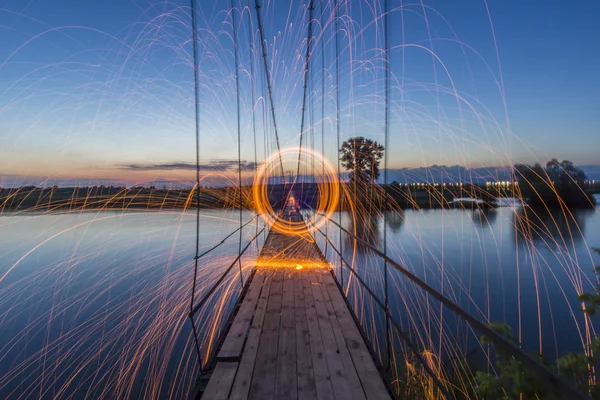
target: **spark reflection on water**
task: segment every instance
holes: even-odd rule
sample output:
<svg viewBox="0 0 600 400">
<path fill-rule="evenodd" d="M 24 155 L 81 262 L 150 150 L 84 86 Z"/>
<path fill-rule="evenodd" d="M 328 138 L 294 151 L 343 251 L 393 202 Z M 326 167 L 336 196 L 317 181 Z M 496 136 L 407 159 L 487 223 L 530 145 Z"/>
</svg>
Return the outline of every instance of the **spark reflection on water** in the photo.
<svg viewBox="0 0 600 400">
<path fill-rule="evenodd" d="M 129 211 L 92 213 L 4 216 L 0 222 L 0 243 L 3 249 L 0 274 L 19 262 L 0 284 L 0 335 L 2 346 L 0 362 L 0 397 L 52 397 L 87 395 L 94 397 L 135 397 L 160 394 L 175 397 L 186 394 L 197 373 L 197 362 L 189 326 L 186 322 L 195 232 L 194 213 Z M 411 270 L 431 283 L 439 286 L 441 266 L 443 262 L 447 279 L 445 291 L 471 312 L 493 321 L 505 320 L 515 327 L 521 325 L 524 345 L 536 349 L 538 342 L 537 304 L 540 299 L 544 349 L 548 353 L 582 349 L 578 328 L 582 323 L 574 288 L 569 279 L 571 261 L 577 257 L 585 288 L 592 289 L 594 260 L 589 256 L 588 247 L 600 242 L 600 216 L 595 212 L 576 212 L 574 221 L 564 221 L 531 237 L 523 237 L 514 228 L 518 212 L 506 206 L 493 214 L 481 215 L 471 211 L 451 210 L 406 211 L 388 220 L 388 251 Z M 237 227 L 236 214 L 220 211 L 205 211 L 202 219 L 201 246 L 208 249 L 225 234 Z M 239 244 L 234 237 L 202 264 L 200 281 L 203 287 L 209 287 L 234 257 Z M 365 280 L 381 293 L 380 265 L 367 249 L 345 247 L 345 258 L 352 259 Z M 390 309 L 400 320 L 425 311 L 407 307 L 406 294 L 409 288 L 399 275 L 392 273 Z M 232 273 L 231 283 L 224 286 L 232 297 L 239 289 L 239 279 Z M 358 309 L 376 322 L 376 312 L 363 301 Z M 521 272 L 521 302 L 517 303 L 516 266 Z M 575 222 L 581 231 L 570 240 L 564 236 L 570 223 L 572 233 Z M 245 271 L 250 271 L 259 247 L 243 263 Z M 536 267 L 545 278 L 538 279 L 539 291 L 534 290 L 533 272 Z M 252 223 L 243 232 L 246 241 L 255 233 L 255 227 Z M 209 318 L 213 318 L 231 305 L 226 301 Z M 351 303 L 363 298 L 357 292 L 349 291 Z M 380 236 L 382 228 L 380 219 L 371 225 Z M 380 327 L 375 323 L 369 333 L 373 338 Z M 349 228 L 349 214 L 342 214 L 342 220 Z M 328 255 L 335 269 L 336 262 L 329 249 Z M 210 328 L 210 324 L 198 322 L 199 326 Z"/>
<path fill-rule="evenodd" d="M 195 214 L 191 212 L 94 212 L 38 215 L 23 213 L 13 216 L 6 212 L 0 221 L 1 274 L 7 276 L 0 283 L 0 398 L 80 398 L 87 395 L 93 398 L 185 397 L 196 376 L 197 357 L 191 346 L 191 330 L 187 320 L 195 239 Z M 197 323 L 205 332 L 205 349 L 211 337 L 217 334 L 234 296 L 240 293 L 238 274 L 232 273 L 206 313 Z M 237 212 L 205 211 L 201 220 L 200 249 L 210 248 L 229 232 L 238 227 Z M 234 257 L 240 244 L 236 235 L 203 261 L 199 281 L 199 294 L 214 283 Z M 245 275 L 251 270 L 262 242 L 261 238 L 242 260 Z M 243 245 L 255 233 L 255 226 L 250 223 L 244 231 Z M 245 218 L 252 219 L 251 213 L 245 213 Z"/>
</svg>

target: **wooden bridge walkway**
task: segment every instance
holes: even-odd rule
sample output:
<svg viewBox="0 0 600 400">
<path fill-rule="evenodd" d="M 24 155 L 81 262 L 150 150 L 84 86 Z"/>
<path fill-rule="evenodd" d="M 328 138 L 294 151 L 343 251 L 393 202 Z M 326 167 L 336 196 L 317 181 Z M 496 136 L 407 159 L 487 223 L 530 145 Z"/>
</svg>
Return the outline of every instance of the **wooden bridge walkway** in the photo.
<svg viewBox="0 0 600 400">
<path fill-rule="evenodd" d="M 269 235 L 259 258 L 257 267 L 238 311 L 217 355 L 217 363 L 201 398 L 210 400 L 227 399 L 283 399 L 287 400 L 318 399 L 350 400 L 355 399 L 391 399 L 390 394 L 333 276 L 329 267 L 308 231 L 302 236 L 289 236 L 273 231 Z M 299 218 L 295 214 L 286 218 Z"/>
</svg>

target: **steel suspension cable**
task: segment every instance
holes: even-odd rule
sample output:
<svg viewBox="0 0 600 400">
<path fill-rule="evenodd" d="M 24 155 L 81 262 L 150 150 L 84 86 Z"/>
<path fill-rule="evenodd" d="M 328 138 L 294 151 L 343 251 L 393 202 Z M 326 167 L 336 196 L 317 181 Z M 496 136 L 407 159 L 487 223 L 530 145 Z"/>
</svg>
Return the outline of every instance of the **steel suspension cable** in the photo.
<svg viewBox="0 0 600 400">
<path fill-rule="evenodd" d="M 490 326 L 482 322 L 410 271 L 408 269 L 386 255 L 367 241 L 344 228 L 334 220 L 330 220 L 333 224 L 377 255 L 385 260 L 406 278 L 426 292 L 459 317 L 470 325 L 476 330 L 490 339 L 499 351 L 502 351 L 520 361 L 523 365 L 532 370 L 552 385 L 554 389 L 569 399 L 589 399 L 571 384 L 568 380 L 552 371 L 547 366 L 536 360 L 530 355 L 515 345 L 506 338 L 496 331 Z"/>
<path fill-rule="evenodd" d="M 239 231 L 239 255 L 241 255 L 242 248 L 243 228 L 243 218 L 242 203 L 243 199 L 242 192 L 242 174 L 241 151 L 241 127 L 240 104 L 239 70 L 239 52 L 236 17 L 235 16 L 234 0 L 231 0 L 231 13 L 233 34 L 234 46 L 235 74 L 237 111 L 237 127 L 238 161 L 238 188 L 239 192 L 238 201 L 240 230 Z M 244 284 L 243 279 L 243 274 L 241 261 L 241 257 L 238 257 L 240 280 L 241 287 L 243 288 Z"/>
<path fill-rule="evenodd" d="M 282 181 L 285 185 L 285 174 L 282 160 L 280 142 L 279 140 L 273 96 L 270 71 L 268 65 L 267 54 L 262 21 L 260 10 L 259 0 L 255 0 L 255 8 L 257 17 L 258 27 L 263 57 L 264 68 L 267 84 L 273 122 L 277 147 L 278 155 L 280 163 Z"/>
<path fill-rule="evenodd" d="M 302 105 L 301 114 L 300 140 L 298 158 L 298 164 L 297 168 L 296 181 L 300 173 L 300 169 L 302 149 L 303 140 L 305 123 L 305 114 L 306 106 L 307 90 L 309 79 L 309 68 L 311 55 L 310 48 L 312 40 L 312 35 L 313 13 L 314 9 L 313 0 L 309 0 L 309 6 L 308 4 L 309 14 L 309 18 L 307 36 L 307 40 L 305 58 L 304 80 Z"/>
<path fill-rule="evenodd" d="M 236 233 L 242 229 L 256 219 L 259 215 L 260 214 L 255 214 L 254 217 L 235 230 L 231 232 L 226 236 L 218 243 L 212 246 L 212 247 L 205 251 L 201 254 L 195 257 L 198 260 L 202 258 L 206 255 L 217 249 L 219 247 L 224 243 L 231 237 Z M 258 227 L 258 223 L 256 226 Z"/>
<path fill-rule="evenodd" d="M 325 142 L 324 138 L 325 122 L 325 42 L 324 38 L 325 34 L 324 19 L 324 1 L 326 0 L 321 0 L 320 4 L 320 8 L 321 16 L 320 14 L 321 36 L 321 81 L 321 136 L 322 160 L 321 164 L 322 169 L 321 173 L 324 180 L 325 172 Z M 326 238 L 328 230 L 327 231 L 328 224 L 326 224 L 325 227 Z M 327 252 L 327 241 L 325 244 L 325 255 Z"/>
<path fill-rule="evenodd" d="M 257 163 L 258 158 L 257 155 L 257 147 L 256 126 L 255 103 L 256 99 L 255 86 L 255 77 L 254 58 L 255 50 L 254 37 L 252 29 L 251 13 L 249 10 L 248 14 L 248 34 L 250 43 L 251 55 L 250 65 L 251 85 L 252 116 L 253 139 L 254 145 L 254 170 L 256 174 L 258 164 Z M 251 0 L 248 0 L 248 9 L 251 10 Z"/>
<path fill-rule="evenodd" d="M 250 246 L 258 237 L 262 232 L 266 230 L 267 225 L 265 224 L 261 230 L 252 238 L 250 240 L 233 262 L 229 266 L 220 277 L 196 305 L 193 305 L 188 316 L 193 317 L 197 313 L 208 300 L 221 284 L 225 279 L 226 277 L 231 271 L 235 265 L 241 258 L 241 257 Z"/>
<path fill-rule="evenodd" d="M 308 183 L 312 189 L 311 189 L 310 193 L 313 193 L 315 180 L 315 138 L 316 134 L 315 125 L 315 99 L 313 87 L 314 87 L 314 69 L 311 69 L 310 74 L 309 87 L 311 87 L 311 91 L 309 95 L 309 109 L 310 143 L 310 155 L 311 171 L 309 176 Z M 315 197 L 310 197 L 311 204 L 312 206 L 312 199 Z"/>
<path fill-rule="evenodd" d="M 338 185 L 341 186 L 341 166 L 339 154 L 340 148 L 340 75 L 339 32 L 339 0 L 335 0 L 334 6 L 335 8 L 335 45 L 336 67 L 336 123 L 337 145 L 336 151 L 338 172 Z M 341 254 L 343 254 L 342 231 L 340 230 L 339 240 L 340 254 L 340 265 L 341 285 L 344 290 L 345 295 L 343 266 Z M 341 204 L 338 202 L 338 219 L 341 227 Z"/>
<path fill-rule="evenodd" d="M 390 23 L 389 0 L 384 0 L 384 38 L 385 56 L 384 60 L 385 66 L 385 111 L 384 152 L 384 182 L 383 189 L 384 202 L 383 221 L 383 242 L 384 254 L 387 258 L 387 217 L 389 205 L 387 188 L 388 182 L 389 136 L 390 110 L 390 45 L 389 41 L 390 31 Z M 385 309 L 388 309 L 389 302 L 388 263 L 384 259 L 384 293 Z M 389 328 L 389 318 L 386 318 L 386 341 L 388 352 L 388 369 L 391 365 L 391 344 Z"/>
<path fill-rule="evenodd" d="M 194 78 L 195 117 L 196 154 L 196 244 L 194 262 L 194 271 L 190 304 L 190 314 L 193 308 L 197 277 L 199 253 L 200 208 L 200 148 L 199 105 L 198 61 L 197 60 L 197 28 L 196 19 L 195 0 L 190 0 L 190 7 L 192 27 L 193 66 Z M 202 368 L 202 361 L 199 343 L 196 329 L 193 317 L 190 317 L 193 330 L 194 339 L 200 368 Z"/>
<path fill-rule="evenodd" d="M 332 248 L 339 256 L 350 272 L 371 296 L 377 305 L 383 310 L 387 320 L 391 321 L 394 326 L 399 337 L 406 343 L 422 366 L 427 374 L 433 379 L 435 385 L 442 392 L 446 399 L 450 399 L 452 398 L 438 377 L 432 369 L 421 353 L 418 348 L 410 338 L 409 335 L 402 330 L 400 324 L 394 318 L 389 310 L 381 301 L 360 275 L 343 256 L 341 252 L 337 249 L 331 241 L 321 229 L 318 228 L 315 230 L 325 237 L 326 242 L 329 242 Z"/>
<path fill-rule="evenodd" d="M 252 116 L 253 141 L 254 147 L 254 173 L 256 177 L 258 167 L 257 146 L 256 128 L 255 101 L 255 81 L 254 56 L 255 52 L 254 39 L 252 28 L 251 12 L 249 11 L 247 15 L 248 15 L 248 35 L 250 43 L 251 54 L 250 59 L 251 92 Z M 251 0 L 248 0 L 248 10 L 252 10 L 251 9 Z M 256 228 L 255 232 L 258 232 L 258 224 L 256 224 Z M 257 243 L 257 253 L 258 251 L 258 241 Z"/>
</svg>

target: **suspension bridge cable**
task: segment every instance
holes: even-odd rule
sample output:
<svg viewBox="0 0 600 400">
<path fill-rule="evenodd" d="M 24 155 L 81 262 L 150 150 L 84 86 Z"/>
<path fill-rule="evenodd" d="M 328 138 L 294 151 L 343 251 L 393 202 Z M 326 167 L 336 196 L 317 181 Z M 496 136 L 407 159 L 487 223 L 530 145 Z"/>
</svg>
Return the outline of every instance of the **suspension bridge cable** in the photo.
<svg viewBox="0 0 600 400">
<path fill-rule="evenodd" d="M 193 308 L 197 277 L 199 253 L 200 209 L 200 148 L 199 105 L 199 92 L 197 50 L 197 28 L 196 19 L 195 0 L 190 0 L 190 7 L 192 27 L 193 66 L 194 78 L 195 117 L 196 154 L 196 241 L 194 263 L 194 272 L 190 305 L 190 313 Z M 194 335 L 195 345 L 198 357 L 199 366 L 202 367 L 202 361 L 199 343 L 196 329 L 193 317 L 190 317 Z"/>
<path fill-rule="evenodd" d="M 196 259 L 200 259 L 204 257 L 206 255 L 217 249 L 219 247 L 224 243 L 231 237 L 236 233 L 242 229 L 256 219 L 259 215 L 260 214 L 255 214 L 254 217 L 245 223 L 240 227 L 230 233 L 226 236 L 218 243 L 214 245 L 209 249 L 205 251 L 201 254 L 195 257 Z M 258 228 L 258 223 L 257 226 Z"/>
<path fill-rule="evenodd" d="M 335 0 L 335 44 L 336 66 L 336 124 L 337 146 L 336 150 L 338 171 L 338 185 L 341 186 L 341 167 L 339 154 L 340 148 L 340 75 L 339 32 L 339 0 Z M 340 254 L 340 264 L 341 286 L 344 287 L 344 281 L 343 266 L 341 254 L 343 254 L 342 233 L 340 230 L 339 240 Z M 338 202 L 338 218 L 341 226 L 341 204 Z M 344 293 L 345 295 L 345 288 Z"/>
<path fill-rule="evenodd" d="M 241 257 L 254 241 L 266 228 L 268 224 L 265 224 L 258 234 L 253 237 L 235 259 L 224 272 L 219 279 L 215 282 L 211 288 L 196 305 L 193 305 L 188 316 L 193 317 L 198 311 L 202 307 L 221 284 L 229 273 L 238 262 L 241 258 Z"/>
<path fill-rule="evenodd" d="M 334 251 L 339 255 L 341 260 L 352 274 L 371 296 L 377 305 L 383 310 L 387 320 L 391 321 L 395 328 L 398 335 L 408 346 L 413 352 L 415 356 L 426 372 L 433 380 L 436 387 L 442 392 L 446 399 L 450 399 L 452 398 L 442 383 L 439 378 L 431 368 L 429 364 L 425 359 L 418 347 L 413 342 L 408 335 L 401 328 L 399 323 L 395 320 L 388 307 L 384 305 L 381 301 L 360 275 L 343 256 L 341 252 L 337 249 L 331 241 L 321 229 L 318 228 L 315 230 L 325 237 L 326 242 L 329 242 Z"/>
<path fill-rule="evenodd" d="M 266 86 L 266 80 L 264 74 L 259 74 L 260 84 L 260 98 L 262 99 L 261 104 L 261 120 L 262 124 L 263 144 L 263 156 L 266 170 L 271 170 L 271 159 L 268 155 L 272 153 L 271 149 L 272 141 L 268 140 L 271 134 L 272 125 L 269 120 L 269 113 L 267 109 L 267 102 L 268 96 Z"/>
<path fill-rule="evenodd" d="M 307 96 L 307 89 L 309 78 L 309 70 L 310 60 L 311 56 L 310 47 L 312 40 L 313 9 L 314 10 L 313 0 L 309 0 L 309 6 L 308 4 L 309 14 L 309 19 L 307 33 L 307 40 L 305 58 L 304 80 L 303 95 L 301 115 L 300 140 L 298 158 L 298 164 L 297 168 L 296 181 L 300 173 L 300 169 L 302 149 L 303 138 L 304 134 L 305 120 L 306 100 Z"/>
<path fill-rule="evenodd" d="M 321 140 L 322 156 L 323 154 L 321 165 L 322 169 L 321 173 L 323 178 L 325 175 L 325 141 L 324 137 L 325 125 L 325 42 L 324 38 L 325 34 L 324 17 L 324 1 L 326 0 L 321 0 L 320 4 L 320 8 L 321 42 L 321 88 Z M 326 241 L 325 246 L 325 255 L 327 252 L 327 247 L 328 243 Z M 328 229 L 327 231 L 328 223 L 325 226 L 325 232 L 327 236 Z"/>
<path fill-rule="evenodd" d="M 281 153 L 281 150 L 276 119 L 271 81 L 270 71 L 268 65 L 267 54 L 263 28 L 260 10 L 259 0 L 255 0 L 255 8 L 257 17 L 258 27 L 263 57 L 264 68 L 267 84 L 272 116 L 277 148 L 281 171 L 282 183 L 285 184 L 285 175 Z"/>
<path fill-rule="evenodd" d="M 243 233 L 243 218 L 242 203 L 243 199 L 242 192 L 242 174 L 241 151 L 241 131 L 240 100 L 239 73 L 239 51 L 237 29 L 237 25 L 235 15 L 234 0 L 231 0 L 231 13 L 233 34 L 234 46 L 235 76 L 236 87 L 237 121 L 238 163 L 238 188 L 239 194 L 238 198 L 239 218 L 240 229 L 239 230 L 239 254 L 241 254 Z M 239 257 L 239 266 L 240 282 L 242 289 L 244 285 L 241 259 Z"/>
<path fill-rule="evenodd" d="M 315 80 L 314 75 L 314 67 L 310 73 L 310 81 L 309 85 L 311 89 L 309 96 L 309 121 L 310 131 L 309 129 L 310 137 L 310 147 L 311 151 L 309 153 L 310 156 L 311 170 L 308 181 L 309 187 L 312 189 L 309 189 L 308 193 L 312 193 L 310 199 L 307 196 L 307 200 L 311 200 L 309 201 L 312 206 L 314 197 L 313 196 L 315 187 L 314 184 L 316 182 L 315 175 L 315 138 L 316 134 L 315 125 L 315 107 L 314 84 Z"/>
<path fill-rule="evenodd" d="M 310 132 L 311 146 L 311 150 L 315 150 L 315 139 L 316 135 L 315 122 L 315 107 L 314 84 L 315 80 L 314 73 L 314 68 L 311 72 L 310 81 L 311 91 L 309 99 L 310 103 L 310 110 L 309 108 L 310 116 Z M 311 159 L 311 163 L 312 163 L 311 167 L 314 171 L 314 163 L 315 159 L 314 152 L 311 152 L 312 156 Z"/>
<path fill-rule="evenodd" d="M 490 339 L 498 350 L 504 352 L 520 362 L 526 367 L 532 370 L 550 384 L 559 393 L 569 397 L 563 397 L 570 399 L 589 399 L 564 378 L 557 374 L 525 352 L 496 331 L 490 326 L 482 322 L 410 271 L 362 238 L 349 231 L 333 220 L 329 220 L 334 224 L 342 231 L 369 249 L 376 255 L 385 260 L 405 277 L 434 298 L 475 329 Z"/>
<path fill-rule="evenodd" d="M 254 173 L 256 177 L 258 167 L 257 146 L 256 128 L 255 101 L 255 81 L 254 77 L 255 73 L 254 68 L 254 55 L 255 53 L 254 40 L 252 28 L 251 12 L 249 11 L 247 15 L 248 15 L 248 35 L 250 43 L 250 65 L 251 87 L 252 120 L 253 137 L 254 151 Z M 251 9 L 251 0 L 248 0 L 248 10 L 252 10 Z M 256 224 L 256 228 L 255 232 L 258 232 L 258 224 Z M 258 241 L 257 243 L 257 253 L 258 251 Z"/>
<path fill-rule="evenodd" d="M 251 55 L 250 65 L 251 87 L 252 115 L 253 140 L 254 142 L 254 169 L 255 174 L 258 166 L 257 147 L 256 126 L 255 103 L 255 77 L 254 58 L 255 50 L 254 37 L 252 29 L 251 12 L 248 12 L 248 34 L 250 43 Z M 248 0 L 248 7 L 249 11 L 251 8 L 250 6 L 251 0 Z"/>
<path fill-rule="evenodd" d="M 384 162 L 384 188 L 383 192 L 384 198 L 383 227 L 383 242 L 384 254 L 387 258 L 387 216 L 389 207 L 388 194 L 388 176 L 389 134 L 390 112 L 390 45 L 389 41 L 390 31 L 390 23 L 389 0 L 384 0 L 384 38 L 385 56 L 384 60 L 385 68 L 385 119 L 384 142 L 385 155 Z M 384 259 L 384 276 L 385 308 L 387 309 L 389 304 L 388 299 L 389 294 L 388 271 L 388 264 Z M 388 352 L 388 369 L 391 365 L 391 344 L 389 330 L 389 319 L 386 317 L 386 341 Z"/>
</svg>

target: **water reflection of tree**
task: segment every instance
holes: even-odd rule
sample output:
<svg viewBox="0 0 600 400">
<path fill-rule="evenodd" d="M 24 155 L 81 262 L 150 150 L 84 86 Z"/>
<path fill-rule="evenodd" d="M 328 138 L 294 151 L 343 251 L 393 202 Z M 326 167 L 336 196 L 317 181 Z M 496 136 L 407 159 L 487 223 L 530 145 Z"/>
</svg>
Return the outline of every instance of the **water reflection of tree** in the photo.
<svg viewBox="0 0 600 400">
<path fill-rule="evenodd" d="M 493 224 L 497 217 L 498 213 L 494 208 L 486 209 L 477 209 L 472 210 L 472 217 L 473 223 L 477 226 L 488 228 Z"/>
<path fill-rule="evenodd" d="M 381 235 L 379 230 L 381 217 L 381 213 L 375 213 L 362 212 L 353 214 L 349 220 L 349 224 L 345 228 L 362 240 L 356 240 L 350 235 L 345 235 L 346 246 L 355 247 L 358 252 L 362 253 L 367 250 L 369 245 L 378 248 L 380 243 Z"/>
<path fill-rule="evenodd" d="M 363 253 L 367 251 L 369 246 L 382 249 L 383 243 L 382 233 L 383 217 L 381 213 L 360 212 L 354 214 L 345 228 L 363 241 L 356 240 L 350 235 L 345 235 L 346 246 L 355 246 L 358 252 Z M 387 225 L 391 231 L 395 233 L 399 231 L 404 222 L 404 212 L 400 210 L 387 212 Z"/>
<path fill-rule="evenodd" d="M 528 244 L 543 245 L 552 248 L 563 247 L 569 247 L 581 241 L 583 237 L 586 215 L 591 211 L 583 210 L 576 210 L 563 212 L 559 211 L 534 212 L 531 208 L 525 207 L 521 207 L 514 212 L 513 219 L 513 232 L 517 244 L 522 245 Z"/>
<path fill-rule="evenodd" d="M 391 228 L 392 232 L 397 233 L 400 229 L 404 223 L 405 215 L 403 210 L 393 210 L 387 212 L 387 225 Z"/>
</svg>

